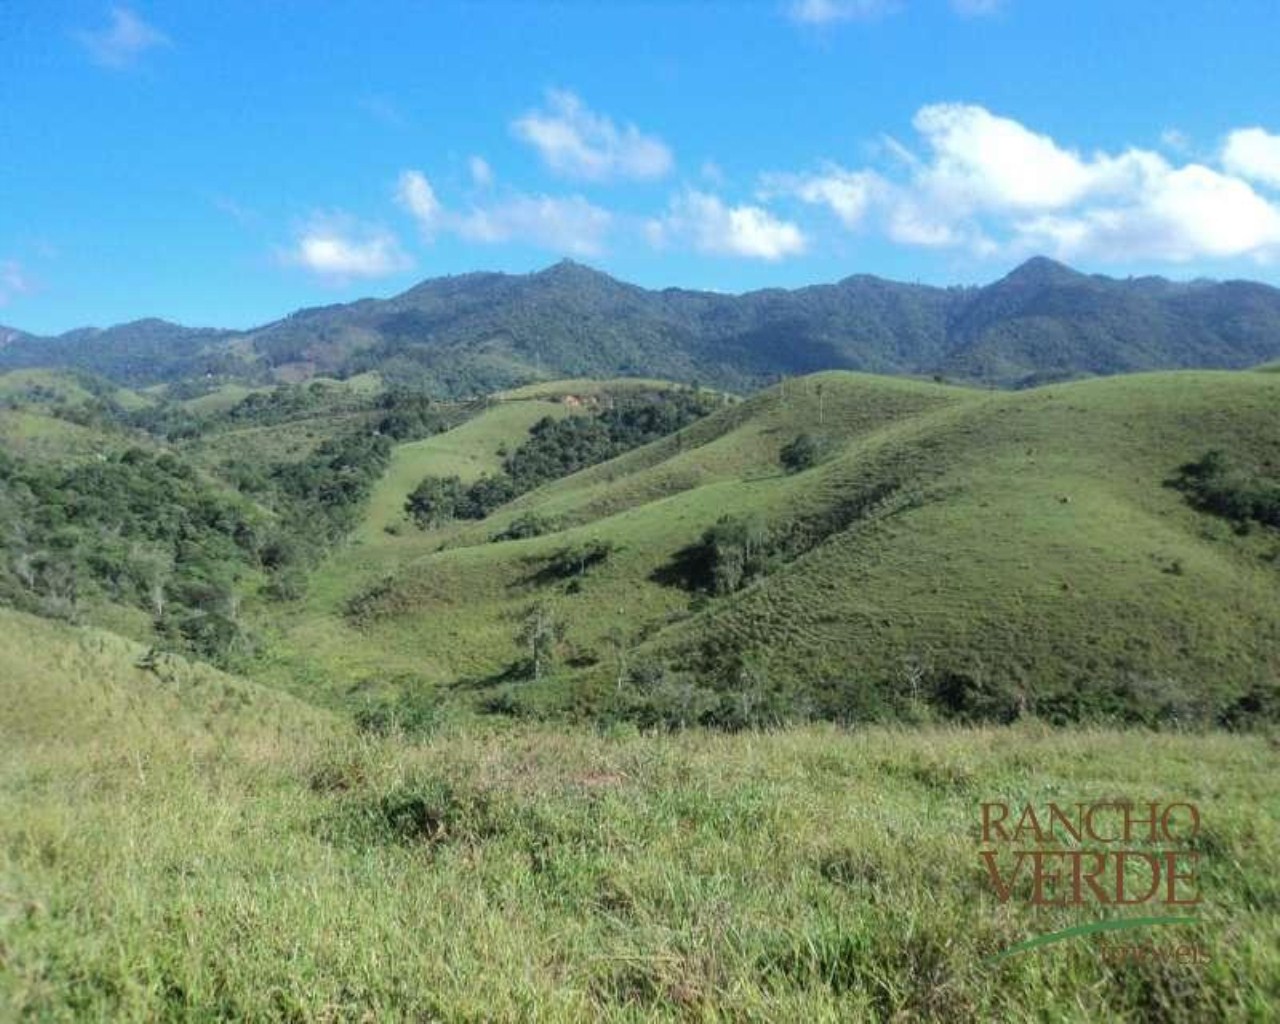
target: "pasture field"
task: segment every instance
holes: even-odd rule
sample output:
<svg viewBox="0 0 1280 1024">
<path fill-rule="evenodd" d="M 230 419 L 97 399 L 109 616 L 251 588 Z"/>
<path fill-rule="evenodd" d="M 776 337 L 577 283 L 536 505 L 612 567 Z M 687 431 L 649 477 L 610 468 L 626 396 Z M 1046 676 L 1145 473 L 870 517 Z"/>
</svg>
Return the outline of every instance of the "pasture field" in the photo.
<svg viewBox="0 0 1280 1024">
<path fill-rule="evenodd" d="M 1278 747 L 1265 737 L 1012 727 L 843 730 L 821 727 L 724 735 L 699 730 L 664 736 L 538 727 L 440 729 L 427 738 L 361 736 L 340 720 L 257 686 L 170 658 L 148 668 L 144 649 L 109 636 L 4 613 L 0 640 L 0 1017 L 48 1020 L 439 1020 L 1266 1021 L 1280 998 Z M 1208 950 L 1209 963 L 1104 962 L 1098 935 L 988 961 L 1028 937 L 1080 922 L 1081 912 L 998 902 L 976 852 L 981 801 L 1110 800 L 1121 798 L 1195 801 L 1200 808 L 1203 902 L 1193 924 L 1150 930 Z"/>
</svg>

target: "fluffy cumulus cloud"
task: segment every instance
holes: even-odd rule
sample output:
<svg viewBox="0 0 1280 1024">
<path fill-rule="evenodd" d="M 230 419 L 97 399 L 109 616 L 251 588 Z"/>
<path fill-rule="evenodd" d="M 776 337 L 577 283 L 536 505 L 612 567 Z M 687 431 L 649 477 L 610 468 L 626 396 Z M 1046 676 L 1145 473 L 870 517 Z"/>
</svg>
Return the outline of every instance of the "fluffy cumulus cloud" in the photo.
<svg viewBox="0 0 1280 1024">
<path fill-rule="evenodd" d="M 775 260 L 804 252 L 806 240 L 798 225 L 778 218 L 762 207 L 749 205 L 730 206 L 714 195 L 690 189 L 673 199 L 665 215 L 648 221 L 646 231 L 652 244 L 662 247 L 672 244 L 688 243 L 702 253 Z"/>
<path fill-rule="evenodd" d="M 912 120 L 919 139 L 914 149 L 894 142 L 889 148 L 897 158 L 896 168 L 850 170 L 831 163 L 808 175 L 774 175 L 764 180 L 767 189 L 785 192 L 805 203 L 827 208 L 847 229 L 878 230 L 900 244 L 935 247 L 966 247 L 979 254 L 1049 251 L 1063 258 L 1090 257 L 1114 261 L 1252 257 L 1263 261 L 1280 255 L 1280 206 L 1255 190 L 1251 181 L 1269 183 L 1272 171 L 1280 182 L 1280 159 L 1273 164 L 1270 143 L 1280 141 L 1257 128 L 1230 135 L 1219 168 L 1192 162 L 1177 166 L 1157 152 L 1131 148 L 1120 152 L 1084 154 L 1022 124 L 971 104 L 939 104 L 923 107 Z"/>
<path fill-rule="evenodd" d="M 574 255 L 595 255 L 602 252 L 614 219 L 610 213 L 579 196 L 549 196 L 514 192 L 492 197 L 464 209 L 446 208 L 439 200 L 430 182 L 420 170 L 406 170 L 400 176 L 396 194 L 397 201 L 414 219 L 426 238 L 446 232 L 471 242 L 486 244 L 518 243 Z"/>
<path fill-rule="evenodd" d="M 875 202 L 882 197 L 889 183 L 879 174 L 870 170 L 848 171 L 833 163 L 827 163 L 819 173 L 808 175 L 777 174 L 765 176 L 760 194 L 766 198 L 781 194 L 792 194 L 807 203 L 825 206 L 847 227 L 852 229 L 860 225 Z"/>
<path fill-rule="evenodd" d="M 1250 256 L 1266 261 L 1280 254 L 1280 209 L 1257 194 L 1246 182 L 1193 163 L 1181 168 L 1159 167 L 1128 202 L 1090 207 L 1065 214 L 1049 214 L 1015 224 L 1022 249 L 1049 249 L 1064 256 L 1093 255 L 1112 260 L 1145 259 L 1185 262 L 1201 258 L 1228 258 Z"/>
<path fill-rule="evenodd" d="M 293 245 L 282 254 L 282 261 L 289 265 L 301 267 L 321 277 L 335 282 L 384 277 L 409 269 L 412 263 L 394 234 L 381 226 L 362 223 L 344 213 L 318 214 L 300 229 Z"/>
<path fill-rule="evenodd" d="M 1261 128 L 1253 127 L 1238 130 L 1229 134 L 1223 149 L 1222 162 L 1225 169 L 1231 173 L 1272 188 L 1280 189 L 1280 135 L 1272 134 Z"/>
<path fill-rule="evenodd" d="M 627 179 L 650 180 L 666 176 L 674 165 L 671 151 L 659 138 L 643 134 L 635 125 L 618 126 L 607 117 L 594 113 L 572 92 L 551 90 L 544 108 L 528 112 L 513 123 L 512 129 L 516 136 L 531 145 L 553 172 L 574 179 L 596 182 Z"/>
<path fill-rule="evenodd" d="M 0 306 L 6 305 L 15 298 L 31 291 L 31 285 L 21 264 L 15 260 L 0 260 Z"/>
<path fill-rule="evenodd" d="M 77 38 L 95 62 L 104 67 L 116 70 L 124 69 L 134 64 L 148 50 L 170 44 L 168 37 L 127 7 L 117 6 L 112 9 L 110 25 L 98 30 L 87 30 L 77 33 Z"/>
</svg>

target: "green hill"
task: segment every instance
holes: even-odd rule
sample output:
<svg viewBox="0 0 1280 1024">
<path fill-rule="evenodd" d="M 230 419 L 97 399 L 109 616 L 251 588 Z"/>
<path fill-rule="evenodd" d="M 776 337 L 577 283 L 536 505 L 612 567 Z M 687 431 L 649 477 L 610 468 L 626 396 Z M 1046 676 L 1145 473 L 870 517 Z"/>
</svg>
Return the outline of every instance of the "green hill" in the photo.
<svg viewBox="0 0 1280 1024">
<path fill-rule="evenodd" d="M 39 460 L 86 459 L 108 447 L 117 447 L 120 443 L 119 439 L 105 438 L 103 433 L 39 411 L 26 409 L 12 410 L 0 409 L 0 450 Z"/>
<path fill-rule="evenodd" d="M 0 405 L 19 406 L 60 406 L 66 408 L 79 408 L 98 400 L 104 400 L 128 411 L 143 409 L 154 403 L 151 397 L 81 372 L 44 369 L 26 369 L 0 373 Z"/>
<path fill-rule="evenodd" d="M 525 276 L 478 272 L 424 281 L 398 296 L 300 310 L 272 323 L 243 332 L 197 330 L 153 319 L 43 339 L 8 330 L 0 350 L 0 369 L 53 366 L 78 367 L 132 386 L 168 380 L 196 384 L 296 382 L 325 375 L 350 376 L 374 372 L 387 381 L 424 386 L 440 397 L 468 397 L 539 380 L 569 377 L 655 377 L 739 390 L 756 389 L 784 376 L 831 369 L 952 379 L 1018 387 L 1082 376 L 1183 368 L 1245 368 L 1280 355 L 1280 290 L 1246 281 L 1178 283 L 1155 277 L 1123 280 L 1085 274 L 1038 256 L 986 287 L 934 287 L 857 274 L 834 283 L 787 290 L 776 288 L 735 295 L 678 289 L 646 290 L 568 260 Z"/>
<path fill-rule="evenodd" d="M 941 695 L 955 714 L 1011 713 L 1020 707 L 1064 717 L 1125 708 L 1164 718 L 1221 712 L 1249 692 L 1273 689 L 1280 660 L 1280 591 L 1273 531 L 1235 532 L 1227 522 L 1194 509 L 1166 481 L 1185 463 L 1217 447 L 1259 466 L 1275 459 L 1280 383 L 1262 374 L 1192 373 L 1125 377 L 1002 394 L 833 372 L 789 382 L 698 423 L 677 435 L 526 494 L 481 523 L 385 534 L 386 515 L 413 475 L 402 471 L 353 545 L 323 567 L 312 595 L 282 629 L 279 668 L 334 683 L 402 673 L 425 688 L 469 680 L 489 695 L 522 656 L 514 638 L 529 607 L 546 603 L 564 626 L 563 664 L 549 686 L 513 682 L 509 691 L 521 702 L 607 700 L 621 663 L 644 666 L 663 691 L 684 685 L 733 692 L 748 675 L 762 700 L 853 717 L 874 714 L 918 691 Z M 764 571 L 732 593 L 708 595 L 682 565 L 704 533 L 726 514 L 757 523 Z M 819 437 L 824 454 L 815 467 L 790 475 L 779 467 L 780 449 L 803 432 Z M 463 458 L 493 458 L 501 406 L 462 427 L 475 442 Z M 553 533 L 495 544 L 492 537 L 530 512 L 553 526 Z M 581 573 L 563 568 L 566 553 L 593 543 L 608 549 L 607 556 Z M 410 466 L 432 472 L 431 452 L 448 450 L 450 433 L 419 446 Z"/>
<path fill-rule="evenodd" d="M 264 688 L 120 640 L 0 610 L 0 1018 L 7 1020 L 691 1020 L 1058 1020 L 1066 1001 L 1079 1020 L 1265 1020 L 1276 999 L 1276 753 L 1263 738 L 1040 729 L 806 729 L 728 736 L 699 731 L 647 736 L 528 726 L 436 732 L 430 739 L 358 737 L 334 718 Z M 988 959 L 1033 936 L 1113 915 L 1112 908 L 1047 908 L 998 902 L 975 850 L 976 803 L 991 796 L 1039 802 L 1047 792 L 1083 801 L 1194 800 L 1205 806 L 1197 876 L 1207 897 L 1194 922 L 1160 931 L 1213 952 L 1203 971 L 1150 958 L 1108 963 L 1087 938 L 992 965 Z"/>
<path fill-rule="evenodd" d="M 336 725 L 329 716 L 304 703 L 180 656 L 160 653 L 101 629 L 69 626 L 0 607 L 0 701 L 6 710 L 2 732 L 11 750 L 53 759 L 87 747 L 103 752 L 133 748 L 140 752 L 187 755 L 189 744 L 210 753 L 221 742 L 267 743 L 332 730 Z"/>
<path fill-rule="evenodd" d="M 256 570 L 179 609 L 204 622 L 222 612 L 257 632 L 252 681 L 101 631 L 0 611 L 0 1019 L 858 1020 L 1052 1020 L 1069 1008 L 1082 1021 L 1265 1019 L 1276 998 L 1276 749 L 1266 736 L 1008 726 L 647 732 L 616 720 L 601 729 L 510 721 L 544 714 L 653 723 L 753 724 L 796 713 L 863 722 L 885 704 L 893 716 L 995 717 L 1010 694 L 1045 716 L 1072 711 L 1063 694 L 1093 697 L 1077 710 L 1177 726 L 1232 706 L 1252 678 L 1275 681 L 1276 534 L 1199 511 L 1165 481 L 1195 459 L 1204 498 L 1230 497 L 1245 468 L 1274 466 L 1279 375 L 1170 373 L 997 393 L 833 372 L 792 381 L 712 414 L 659 441 L 530 491 L 483 520 L 419 531 L 398 510 L 420 474 L 495 473 L 544 417 L 596 416 L 619 391 L 613 384 L 548 386 L 472 407 L 454 429 L 396 445 L 375 482 L 358 461 L 287 463 L 256 512 L 295 513 L 302 535 L 330 530 L 321 498 L 362 480 L 339 510 L 363 517 L 310 575 L 304 598 L 269 600 Z M 1014 944 L 1116 913 L 998 902 L 973 842 L 980 801 L 1063 801 L 1192 800 L 1205 809 L 1198 870 L 1207 897 L 1194 922 L 1162 931 L 1213 952 L 1198 972 L 1154 958 L 1108 962 L 1089 938 L 989 963 Z M 198 439 L 117 459 L 63 449 L 0 480 L 0 512 L 66 469 L 41 511 L 68 517 L 40 549 L 72 544 L 106 597 L 116 584 L 111 548 L 149 526 L 176 525 L 174 556 L 200 548 L 189 583 L 232 565 L 214 535 L 240 536 L 227 478 L 187 472 L 184 451 Z M 691 548 L 725 514 L 760 520 L 736 590 L 701 593 Z M 567 627 L 541 680 L 511 670 L 528 654 L 514 639 L 542 603 Z M 296 419 L 246 428 L 217 418 L 213 433 L 323 428 L 328 398 Z M 803 434 L 813 438 L 811 466 L 784 473 L 778 459 Z M 108 435 L 33 411 L 6 413 L 73 430 L 86 446 Z M 294 414 L 291 391 L 250 410 L 261 419 Z M 546 532 L 515 541 L 492 538 L 534 515 Z M 0 520 L 7 544 L 42 518 Z"/>
</svg>

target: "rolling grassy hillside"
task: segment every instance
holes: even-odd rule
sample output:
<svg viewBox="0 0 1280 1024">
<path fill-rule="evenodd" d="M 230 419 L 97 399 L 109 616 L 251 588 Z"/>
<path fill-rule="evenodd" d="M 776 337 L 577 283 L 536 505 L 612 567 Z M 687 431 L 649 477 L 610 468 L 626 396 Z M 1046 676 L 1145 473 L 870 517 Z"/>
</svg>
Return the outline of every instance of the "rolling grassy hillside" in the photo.
<svg viewBox="0 0 1280 1024">
<path fill-rule="evenodd" d="M 560 402 L 542 399 L 555 396 L 535 390 L 525 395 L 510 394 L 490 411 L 440 435 L 397 446 L 389 469 L 376 487 L 363 520 L 355 535 L 356 543 L 377 543 L 388 527 L 402 526 L 409 530 L 404 511 L 405 498 L 425 476 L 457 476 L 465 482 L 471 482 L 486 474 L 500 471 L 502 460 L 498 450 L 517 446 L 536 422 L 548 416 L 558 418 L 568 414 L 570 409 Z"/>
<path fill-rule="evenodd" d="M 26 369 L 0 373 L 0 403 L 31 405 L 61 405 L 72 408 L 84 406 L 102 397 L 125 410 L 132 411 L 149 407 L 155 400 L 149 395 L 73 372 L 47 369 Z"/>
<path fill-rule="evenodd" d="M 322 413 L 286 423 L 263 426 L 244 426 L 214 431 L 183 445 L 182 450 L 198 463 L 213 468 L 228 460 L 242 460 L 259 465 L 299 460 L 326 441 L 353 430 L 372 425 L 377 415 L 367 411 Z"/>
<path fill-rule="evenodd" d="M 86 427 L 51 414 L 38 408 L 0 409 L 0 450 L 26 458 L 42 461 L 84 461 L 104 452 L 119 450 L 133 443 L 133 439 L 115 430 Z"/>
<path fill-rule="evenodd" d="M 863 714 L 918 687 L 950 686 L 980 704 L 986 694 L 1056 717 L 1150 701 L 1158 717 L 1193 716 L 1257 688 L 1273 689 L 1280 664 L 1280 589 L 1274 533 L 1235 534 L 1225 522 L 1192 509 L 1166 482 L 1180 465 L 1218 446 L 1259 463 L 1275 460 L 1280 383 L 1264 374 L 1196 373 L 1124 377 L 1003 394 L 833 372 L 789 382 L 695 424 L 679 434 L 523 496 L 482 523 L 379 534 L 412 473 L 389 482 L 360 538 L 322 569 L 307 603 L 294 609 L 279 636 L 277 674 L 334 687 L 395 675 L 422 689 L 451 683 L 456 692 L 489 694 L 520 656 L 515 636 L 529 606 L 545 602 L 565 624 L 565 664 L 551 685 L 511 682 L 506 697 L 523 704 L 608 700 L 620 662 L 662 664 L 673 678 L 710 679 L 750 667 L 758 687 L 786 689 L 789 701 Z M 717 598 L 690 592 L 671 581 L 679 554 L 724 514 L 756 519 L 775 534 L 810 537 L 744 590 Z M 405 456 L 416 471 L 459 464 L 431 456 L 490 460 L 504 429 L 495 410 Z M 613 545 L 609 557 L 577 579 L 553 579 L 556 553 L 594 540 Z M 826 453 L 816 468 L 783 474 L 778 450 L 803 431 L 822 437 Z M 553 523 L 554 533 L 495 544 L 492 535 L 530 511 Z"/>
<path fill-rule="evenodd" d="M 954 671 L 976 685 L 1021 685 L 1033 711 L 1052 710 L 1096 679 L 1128 681 L 1130 703 L 1161 701 L 1166 725 L 1275 672 L 1279 615 L 1274 531 L 1239 535 L 1162 484 L 1183 463 L 1217 446 L 1252 464 L 1275 464 L 1280 377 L 1261 373 L 1164 374 L 995 393 L 835 372 L 796 380 L 724 409 L 662 440 L 524 495 L 486 520 L 422 532 L 401 520 L 400 505 L 421 474 L 493 472 L 543 415 L 571 415 L 561 396 L 586 392 L 581 382 L 511 394 L 446 433 L 398 446 L 352 537 L 313 572 L 305 598 L 280 605 L 246 595 L 264 650 L 250 681 L 95 630 L 0 610 L 0 1019 L 754 1020 L 1263 1021 L 1279 999 L 1277 748 L 1268 736 L 991 726 L 654 733 L 510 721 L 541 712 L 599 717 L 648 699 L 695 717 L 709 687 L 767 702 L 777 684 L 797 711 L 875 710 L 852 696 L 886 687 L 905 695 Z M 1115 913 L 1000 904 L 976 854 L 976 807 L 984 801 L 1194 800 L 1203 810 L 1198 921 L 1141 938 L 1204 946 L 1211 961 L 1198 969 L 1155 958 L 1106 963 L 1094 938 L 987 962 L 1015 942 Z M 745 589 L 713 597 L 674 585 L 676 557 L 724 513 L 806 528 L 812 548 L 787 553 Z M 560 664 L 541 682 L 502 676 L 522 653 L 513 636 L 533 603 L 549 603 L 567 626 Z M 58 460 L 91 456 L 105 434 L 35 412 L 8 412 Z M 334 429 L 323 412 L 298 423 L 233 430 L 227 453 L 286 451 L 270 432 Z M 547 573 L 565 549 L 598 540 L 615 546 L 583 575 Z M 784 474 L 778 452 L 801 432 L 821 439 L 817 465 Z M 552 532 L 497 544 L 492 535 L 535 512 Z M 419 716 L 396 724 L 364 714 L 406 694 Z M 352 720 L 281 693 L 284 688 L 361 713 Z"/>
<path fill-rule="evenodd" d="M 429 744 L 355 737 L 338 722 L 295 701 L 175 658 L 141 669 L 143 649 L 97 631 L 78 631 L 0 610 L 0 996 L 3 1019 L 540 1020 L 864 1020 L 1147 1021 L 1264 1020 L 1280 996 L 1277 986 L 1277 754 L 1264 738 L 1014 728 L 916 731 L 807 729 L 767 734 L 606 735 L 525 727 L 437 734 Z M 998 903 L 976 852 L 976 807 L 981 800 L 1041 801 L 1047 793 L 1079 800 L 1194 800 L 1203 808 L 1200 884 L 1207 896 L 1194 923 L 1136 935 L 1206 948 L 1211 962 L 1198 968 L 1152 958 L 1108 963 L 1091 937 L 989 963 L 986 959 L 1029 937 L 1113 913 Z"/>
<path fill-rule="evenodd" d="M 6 711 L 3 729 L 6 739 L 32 754 L 66 756 L 73 751 L 91 761 L 133 748 L 143 758 L 178 740 L 208 754 L 231 738 L 265 744 L 335 727 L 329 715 L 294 699 L 173 654 L 150 652 L 150 648 L 101 629 L 69 626 L 0 607 L 0 691 Z M 6 770 L 38 771 L 11 750 Z"/>
</svg>

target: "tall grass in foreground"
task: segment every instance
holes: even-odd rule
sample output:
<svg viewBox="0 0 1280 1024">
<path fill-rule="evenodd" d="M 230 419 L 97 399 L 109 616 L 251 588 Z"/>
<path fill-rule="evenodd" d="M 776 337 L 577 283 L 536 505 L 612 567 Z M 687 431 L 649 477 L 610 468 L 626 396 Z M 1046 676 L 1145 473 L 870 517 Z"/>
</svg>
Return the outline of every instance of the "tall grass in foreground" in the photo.
<svg viewBox="0 0 1280 1024">
<path fill-rule="evenodd" d="M 442 735 L 423 745 L 357 739 L 319 722 L 310 737 L 269 724 L 226 729 L 219 715 L 197 729 L 103 727 L 97 743 L 60 742 L 56 730 L 10 738 L 0 763 L 0 1016 L 35 1019 L 522 1020 L 996 1021 L 1268 1020 L 1280 1001 L 1280 806 L 1276 751 L 1264 738 L 1012 729 L 844 732 L 813 728 L 772 734 L 624 736 L 537 730 Z M 977 806 L 982 800 L 1067 801 L 1122 797 L 1194 799 L 1205 815 L 1202 923 L 1176 932 L 1210 948 L 1210 965 L 1103 965 L 1090 938 L 988 964 L 983 959 L 1028 936 L 1079 922 L 1079 913 L 1039 914 L 996 902 L 976 855 Z"/>
</svg>

